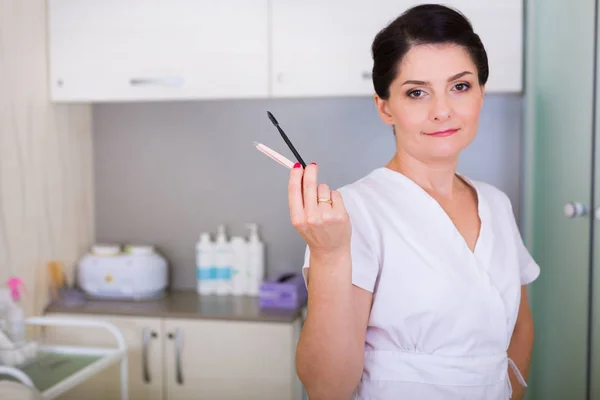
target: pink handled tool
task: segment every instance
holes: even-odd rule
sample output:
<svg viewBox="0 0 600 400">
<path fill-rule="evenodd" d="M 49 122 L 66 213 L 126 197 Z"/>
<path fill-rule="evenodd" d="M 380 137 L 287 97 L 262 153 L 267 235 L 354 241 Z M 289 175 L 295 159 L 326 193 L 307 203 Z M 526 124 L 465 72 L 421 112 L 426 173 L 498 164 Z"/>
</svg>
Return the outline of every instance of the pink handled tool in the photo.
<svg viewBox="0 0 600 400">
<path fill-rule="evenodd" d="M 282 155 L 273 150 L 266 146 L 260 143 L 254 142 L 257 149 L 275 161 L 284 166 L 290 169 L 294 167 L 294 163 Z"/>
</svg>

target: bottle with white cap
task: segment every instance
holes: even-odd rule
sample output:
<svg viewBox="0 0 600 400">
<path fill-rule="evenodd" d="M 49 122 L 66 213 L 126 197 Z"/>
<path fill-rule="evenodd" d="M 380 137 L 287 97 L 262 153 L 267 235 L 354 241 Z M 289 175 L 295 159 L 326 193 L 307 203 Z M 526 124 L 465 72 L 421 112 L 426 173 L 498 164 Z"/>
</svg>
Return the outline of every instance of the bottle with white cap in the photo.
<svg viewBox="0 0 600 400">
<path fill-rule="evenodd" d="M 209 233 L 206 232 L 201 234 L 196 246 L 196 264 L 197 286 L 197 293 L 201 295 L 208 295 L 216 293 L 216 275 L 214 259 L 215 251 L 214 246 Z"/>
<path fill-rule="evenodd" d="M 219 225 L 215 246 L 215 253 L 216 281 L 216 295 L 228 295 L 232 293 L 231 278 L 231 261 L 232 255 L 231 246 L 228 242 L 225 232 L 225 225 Z"/>
<path fill-rule="evenodd" d="M 240 236 L 234 236 L 231 240 L 232 261 L 231 266 L 232 294 L 235 295 L 245 295 L 247 291 L 248 281 L 248 245 L 246 240 Z"/>
<path fill-rule="evenodd" d="M 259 294 L 260 286 L 265 276 L 265 266 L 264 247 L 264 243 L 260 241 L 258 234 L 258 228 L 257 224 L 246 224 L 250 230 L 250 234 L 248 242 L 248 280 L 247 293 L 251 296 L 258 296 Z"/>
</svg>

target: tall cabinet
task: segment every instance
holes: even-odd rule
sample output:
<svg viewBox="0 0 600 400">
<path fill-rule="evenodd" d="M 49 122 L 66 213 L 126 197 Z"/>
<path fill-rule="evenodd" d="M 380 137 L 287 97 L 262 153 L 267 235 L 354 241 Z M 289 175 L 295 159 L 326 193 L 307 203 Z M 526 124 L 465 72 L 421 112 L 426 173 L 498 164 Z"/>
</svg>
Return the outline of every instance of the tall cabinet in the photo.
<svg viewBox="0 0 600 400">
<path fill-rule="evenodd" d="M 598 151 L 599 133 L 597 50 L 598 45 L 597 0 L 580 0 L 573 2 L 558 0 L 528 0 L 527 4 L 526 107 L 525 170 L 523 228 L 527 244 L 541 268 L 541 275 L 531 288 L 531 300 L 536 332 L 527 398 L 531 400 L 571 400 L 600 399 L 600 210 L 600 155 Z"/>
</svg>

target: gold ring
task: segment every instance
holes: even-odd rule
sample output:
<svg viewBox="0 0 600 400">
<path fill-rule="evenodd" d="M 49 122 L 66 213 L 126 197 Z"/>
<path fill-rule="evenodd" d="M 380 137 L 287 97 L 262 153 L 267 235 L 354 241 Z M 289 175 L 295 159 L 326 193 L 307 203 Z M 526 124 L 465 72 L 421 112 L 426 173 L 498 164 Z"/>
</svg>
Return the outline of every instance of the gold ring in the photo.
<svg viewBox="0 0 600 400">
<path fill-rule="evenodd" d="M 317 201 L 317 203 L 325 202 L 331 205 L 332 205 L 332 200 L 329 198 L 318 198 Z"/>
</svg>

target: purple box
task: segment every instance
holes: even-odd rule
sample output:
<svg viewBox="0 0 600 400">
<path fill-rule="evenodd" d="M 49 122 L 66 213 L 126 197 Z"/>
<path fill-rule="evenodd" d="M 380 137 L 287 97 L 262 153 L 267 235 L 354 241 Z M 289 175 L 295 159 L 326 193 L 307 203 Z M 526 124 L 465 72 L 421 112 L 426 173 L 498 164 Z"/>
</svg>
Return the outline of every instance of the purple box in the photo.
<svg viewBox="0 0 600 400">
<path fill-rule="evenodd" d="M 260 285 L 259 302 L 261 308 L 278 308 L 293 309 L 303 307 L 306 303 L 308 295 L 304 280 L 302 274 L 289 273 L 285 273 L 273 277 L 265 281 Z"/>
</svg>

